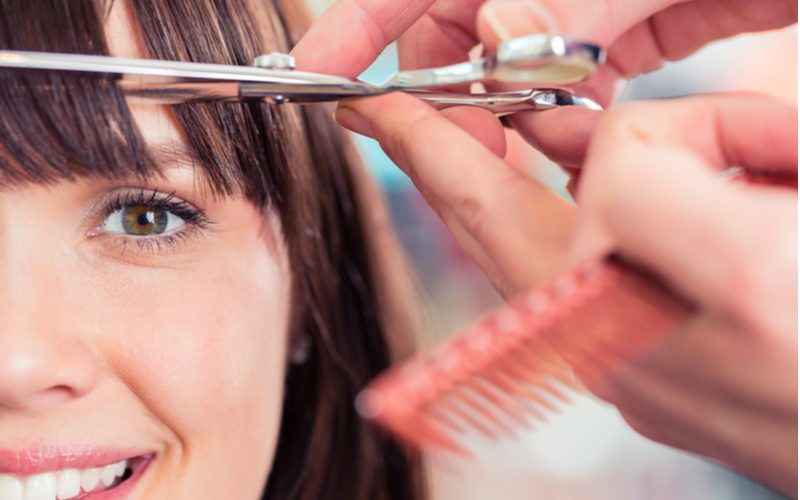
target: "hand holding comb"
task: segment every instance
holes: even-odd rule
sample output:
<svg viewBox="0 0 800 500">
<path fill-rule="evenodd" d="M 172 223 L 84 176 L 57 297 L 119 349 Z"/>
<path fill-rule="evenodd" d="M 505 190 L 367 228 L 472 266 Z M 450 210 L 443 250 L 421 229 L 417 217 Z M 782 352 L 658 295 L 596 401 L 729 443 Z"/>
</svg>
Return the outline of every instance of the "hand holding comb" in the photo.
<svg viewBox="0 0 800 500">
<path fill-rule="evenodd" d="M 438 448 L 469 455 L 457 436 L 464 430 L 472 430 L 489 439 L 513 434 L 515 428 L 529 428 L 534 420 L 545 421 L 548 413 L 557 412 L 557 402 L 569 403 L 568 391 L 582 388 L 573 377 L 573 370 L 584 379 L 604 380 L 623 364 L 640 356 L 692 315 L 692 306 L 672 292 L 653 275 L 613 254 L 585 263 L 562 275 L 548 285 L 523 294 L 429 353 L 400 364 L 377 378 L 360 394 L 356 404 L 361 415 L 387 429 L 401 439 L 419 448 Z M 762 171 L 746 171 L 729 179 L 796 189 L 797 175 L 774 174 Z"/>
<path fill-rule="evenodd" d="M 691 313 L 691 308 L 652 276 L 635 268 L 615 255 L 583 264 L 546 286 L 521 295 L 429 354 L 409 361 L 382 375 L 361 393 L 357 402 L 358 411 L 414 446 L 444 448 L 457 453 L 469 454 L 453 435 L 469 428 L 490 439 L 512 433 L 515 426 L 529 427 L 531 420 L 545 420 L 548 412 L 557 411 L 552 399 L 569 402 L 565 389 L 578 389 L 571 369 L 589 377 L 608 376 L 618 363 L 634 357 L 671 330 Z"/>
</svg>

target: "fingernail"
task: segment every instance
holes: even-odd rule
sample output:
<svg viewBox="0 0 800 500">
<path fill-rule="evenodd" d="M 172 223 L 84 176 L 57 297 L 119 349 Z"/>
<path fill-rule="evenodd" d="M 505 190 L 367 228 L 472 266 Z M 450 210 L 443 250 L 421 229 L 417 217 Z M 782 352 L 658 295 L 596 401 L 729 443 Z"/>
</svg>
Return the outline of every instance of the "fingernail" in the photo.
<svg viewBox="0 0 800 500">
<path fill-rule="evenodd" d="M 545 5 L 535 0 L 490 0 L 484 7 L 482 11 L 486 23 L 499 39 L 503 41 L 516 37 L 537 33 L 558 33 L 558 27 L 552 11 Z"/>
<path fill-rule="evenodd" d="M 340 125 L 356 133 L 371 137 L 372 135 L 371 127 L 369 121 L 362 115 L 352 108 L 348 107 L 339 106 L 334 113 L 334 120 Z"/>
</svg>

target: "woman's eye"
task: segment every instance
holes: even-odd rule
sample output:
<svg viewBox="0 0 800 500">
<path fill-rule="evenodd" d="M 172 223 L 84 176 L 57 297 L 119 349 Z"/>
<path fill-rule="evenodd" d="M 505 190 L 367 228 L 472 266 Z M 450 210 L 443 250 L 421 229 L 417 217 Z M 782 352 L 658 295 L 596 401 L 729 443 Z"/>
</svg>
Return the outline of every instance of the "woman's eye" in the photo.
<svg viewBox="0 0 800 500">
<path fill-rule="evenodd" d="M 165 208 L 157 207 L 145 204 L 130 204 L 122 207 L 109 214 L 100 226 L 101 231 L 136 236 L 152 236 L 170 232 L 185 225 L 184 219 Z"/>
</svg>

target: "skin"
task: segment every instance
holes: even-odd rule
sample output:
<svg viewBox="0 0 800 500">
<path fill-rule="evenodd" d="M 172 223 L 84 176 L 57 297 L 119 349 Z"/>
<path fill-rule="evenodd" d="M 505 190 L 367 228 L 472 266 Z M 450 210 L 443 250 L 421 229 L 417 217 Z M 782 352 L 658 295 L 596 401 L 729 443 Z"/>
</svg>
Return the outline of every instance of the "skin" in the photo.
<svg viewBox="0 0 800 500">
<path fill-rule="evenodd" d="M 155 453 L 155 459 L 134 492 L 134 498 L 161 499 L 220 498 L 258 498 L 271 466 L 280 422 L 289 312 L 290 283 L 287 256 L 276 217 L 265 213 L 240 196 L 214 198 L 197 183 L 192 165 L 178 161 L 165 165 L 165 178 L 142 184 L 136 181 L 83 180 L 46 187 L 28 186 L 0 192 L 0 419 L 0 440 L 7 449 L 24 450 L 34 446 L 112 447 Z M 189 234 L 174 245 L 141 248 L 131 236 L 96 232 L 107 213 L 97 208 L 98 200 L 123 187 L 147 188 L 174 195 L 204 211 L 213 224 Z M 179 150 L 182 145 L 181 133 L 166 107 L 138 104 L 131 107 L 147 143 Z M 124 8 L 116 1 L 107 29 L 113 55 L 141 57 Z"/>
<path fill-rule="evenodd" d="M 373 137 L 407 174 L 501 293 L 507 297 L 543 283 L 555 272 L 613 249 L 654 271 L 698 306 L 699 313 L 662 344 L 612 380 L 584 380 L 592 392 L 615 405 L 636 430 L 655 440 L 721 461 L 792 496 L 797 492 L 797 191 L 725 182 L 717 174 L 728 166 L 797 175 L 797 108 L 764 97 L 749 95 L 705 96 L 660 103 L 628 105 L 602 112 L 572 109 L 515 115 L 511 123 L 526 140 L 580 176 L 576 209 L 500 160 L 506 148 L 500 123 L 489 113 L 474 109 L 452 109 L 440 113 L 406 94 L 343 102 L 336 113 L 337 122 L 356 132 Z M 553 30 L 600 43 L 609 51 L 609 64 L 576 90 L 608 105 L 619 79 L 659 67 L 665 61 L 684 57 L 712 40 L 742 32 L 776 28 L 797 22 L 796 3 L 779 0 L 748 2 L 744 0 L 642 1 L 543 0 L 539 2 L 422 0 L 340 0 L 320 20 L 293 51 L 303 68 L 357 76 L 388 43 L 399 37 L 401 67 L 414 69 L 466 60 L 468 50 L 479 41 L 491 50 L 501 39 Z"/>
</svg>

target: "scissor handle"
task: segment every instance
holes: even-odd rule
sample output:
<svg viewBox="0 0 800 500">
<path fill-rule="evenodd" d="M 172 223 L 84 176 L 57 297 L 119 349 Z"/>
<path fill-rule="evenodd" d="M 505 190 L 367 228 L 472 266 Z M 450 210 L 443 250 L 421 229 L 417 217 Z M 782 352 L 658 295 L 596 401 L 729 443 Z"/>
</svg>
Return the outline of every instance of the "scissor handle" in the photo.
<svg viewBox="0 0 800 500">
<path fill-rule="evenodd" d="M 556 35 L 538 34 L 508 40 L 500 44 L 495 53 L 489 54 L 480 59 L 441 67 L 400 71 L 380 87 L 389 89 L 404 90 L 410 88 L 440 87 L 486 81 L 524 82 L 534 87 L 547 87 L 568 85 L 580 82 L 595 72 L 605 59 L 605 52 L 597 45 Z"/>
<path fill-rule="evenodd" d="M 473 106 L 488 110 L 498 116 L 503 116 L 520 112 L 535 111 L 541 111 L 566 106 L 575 106 L 598 110 L 603 109 L 592 100 L 580 97 L 567 90 L 559 89 L 531 89 L 529 90 L 475 94 L 462 94 L 442 92 L 422 91 L 407 91 L 411 94 L 430 104 L 437 109 L 444 109 L 457 106 Z"/>
<path fill-rule="evenodd" d="M 493 58 L 490 75 L 492 79 L 500 81 L 550 85 L 567 85 L 577 83 L 592 75 L 605 61 L 605 51 L 598 45 L 557 35 L 537 34 L 508 40 L 499 44 Z"/>
</svg>

